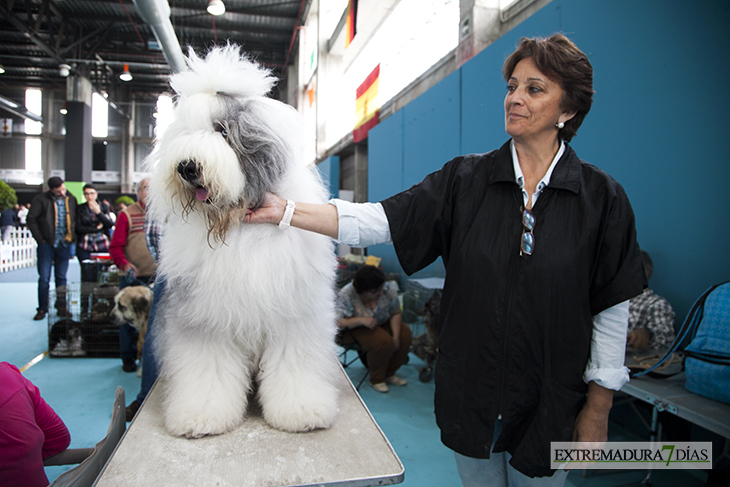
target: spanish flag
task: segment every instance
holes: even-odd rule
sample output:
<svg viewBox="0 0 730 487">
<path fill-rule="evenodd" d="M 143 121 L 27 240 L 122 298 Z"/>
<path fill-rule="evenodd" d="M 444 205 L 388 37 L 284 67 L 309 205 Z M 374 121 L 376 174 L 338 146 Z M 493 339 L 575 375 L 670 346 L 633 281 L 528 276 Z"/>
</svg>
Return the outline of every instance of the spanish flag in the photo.
<svg viewBox="0 0 730 487">
<path fill-rule="evenodd" d="M 347 48 L 354 38 L 356 34 L 356 27 L 357 5 L 357 0 L 348 0 L 348 3 L 346 15 L 346 28 L 345 47 Z"/>
<path fill-rule="evenodd" d="M 356 122 L 353 134 L 353 138 L 354 142 L 359 142 L 367 137 L 368 131 L 379 123 L 379 111 L 377 107 L 377 97 L 379 86 L 379 76 L 380 64 L 378 64 L 374 70 L 368 75 L 366 79 L 358 88 L 356 94 Z"/>
</svg>

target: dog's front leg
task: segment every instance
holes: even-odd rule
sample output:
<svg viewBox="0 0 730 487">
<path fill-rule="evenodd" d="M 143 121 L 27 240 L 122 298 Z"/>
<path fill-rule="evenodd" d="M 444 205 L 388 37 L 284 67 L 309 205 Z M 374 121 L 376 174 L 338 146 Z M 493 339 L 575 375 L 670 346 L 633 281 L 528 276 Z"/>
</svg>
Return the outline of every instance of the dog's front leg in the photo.
<svg viewBox="0 0 730 487">
<path fill-rule="evenodd" d="M 162 373 L 166 383 L 165 416 L 165 426 L 172 435 L 194 438 L 225 433 L 232 430 L 243 421 L 247 405 L 247 397 L 250 387 L 250 376 L 251 364 L 237 351 L 234 339 L 227 340 L 220 337 L 214 339 L 209 336 L 191 336 L 186 329 L 185 333 L 176 334 L 172 330 L 172 336 L 168 336 L 166 342 L 167 347 L 162 364 Z"/>
<path fill-rule="evenodd" d="M 277 339 L 269 345 L 262 358 L 258 395 L 266 422 L 275 428 L 290 432 L 303 432 L 317 429 L 328 428 L 333 425 L 337 412 L 337 390 L 333 383 L 337 372 L 334 354 L 323 352 L 330 348 L 328 343 L 313 344 L 308 349 L 306 341 Z"/>
</svg>

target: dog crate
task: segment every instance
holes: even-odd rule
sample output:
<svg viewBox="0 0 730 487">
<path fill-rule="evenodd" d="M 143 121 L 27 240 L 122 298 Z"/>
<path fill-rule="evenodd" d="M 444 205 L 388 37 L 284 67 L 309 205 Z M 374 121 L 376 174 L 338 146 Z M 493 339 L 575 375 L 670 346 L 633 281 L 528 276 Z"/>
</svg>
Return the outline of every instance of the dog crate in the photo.
<svg viewBox="0 0 730 487">
<path fill-rule="evenodd" d="M 109 283 L 118 285 L 119 281 L 119 275 L 116 267 L 113 263 L 108 253 L 91 253 L 92 258 L 81 262 L 81 282 L 95 282 L 99 284 Z"/>
<path fill-rule="evenodd" d="M 439 278 L 429 278 L 427 279 L 413 279 L 408 281 L 403 298 L 403 319 L 413 331 L 413 339 L 411 351 L 427 364 L 419 370 L 419 380 L 426 383 L 433 378 L 433 371 L 437 358 L 438 343 L 437 328 L 443 284 L 444 280 Z"/>
<path fill-rule="evenodd" d="M 99 284 L 95 282 L 74 282 L 57 289 L 51 289 L 49 293 L 48 334 L 49 357 L 96 357 L 115 358 L 119 357 L 119 326 L 111 321 L 109 314 L 114 306 L 114 297 L 118 291 L 117 285 L 106 283 Z"/>
<path fill-rule="evenodd" d="M 429 278 L 425 279 L 409 279 L 406 283 L 405 290 L 403 296 L 403 321 L 409 324 L 410 328 L 424 326 L 424 319 L 427 310 L 426 306 L 435 294 L 439 294 L 443 286 L 443 279 L 439 278 Z"/>
</svg>

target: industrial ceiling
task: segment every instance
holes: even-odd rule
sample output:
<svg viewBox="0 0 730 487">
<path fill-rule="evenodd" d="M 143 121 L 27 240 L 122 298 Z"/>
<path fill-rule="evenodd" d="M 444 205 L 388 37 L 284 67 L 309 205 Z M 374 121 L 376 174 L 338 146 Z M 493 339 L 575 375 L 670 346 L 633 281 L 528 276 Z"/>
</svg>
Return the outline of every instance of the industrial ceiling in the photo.
<svg viewBox="0 0 730 487">
<path fill-rule="evenodd" d="M 168 90 L 167 78 L 171 71 L 169 53 L 163 51 L 153 29 L 138 10 L 138 4 L 163 4 L 163 17 L 169 3 L 169 20 L 184 53 L 189 45 L 202 54 L 213 45 L 231 42 L 239 44 L 258 61 L 271 68 L 279 78 L 286 74 L 286 66 L 293 62 L 298 31 L 312 0 L 224 0 L 225 14 L 216 17 L 207 12 L 208 0 L 48 0 L 0 0 L 0 64 L 6 71 L 0 75 L 0 89 L 37 87 L 65 90 L 68 73 L 78 73 L 89 79 L 97 90 L 118 93 L 120 89 L 129 92 L 152 95 Z M 132 81 L 122 81 L 119 77 L 126 65 L 132 77 Z"/>
</svg>

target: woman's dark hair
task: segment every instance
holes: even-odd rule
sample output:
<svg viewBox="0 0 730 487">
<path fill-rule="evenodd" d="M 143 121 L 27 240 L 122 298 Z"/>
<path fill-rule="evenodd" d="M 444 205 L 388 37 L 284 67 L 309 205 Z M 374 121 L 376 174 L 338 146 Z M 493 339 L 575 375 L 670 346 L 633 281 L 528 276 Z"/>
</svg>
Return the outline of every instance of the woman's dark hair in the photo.
<svg viewBox="0 0 730 487">
<path fill-rule="evenodd" d="M 353 287 L 358 294 L 378 289 L 382 286 L 385 281 L 385 273 L 380 269 L 370 265 L 365 265 L 356 272 L 353 278 Z"/>
<path fill-rule="evenodd" d="M 83 186 L 83 190 L 91 189 L 96 190 L 95 186 L 93 184 L 89 183 L 88 183 Z"/>
<path fill-rule="evenodd" d="M 547 38 L 521 38 L 517 48 L 506 60 L 503 67 L 503 77 L 508 82 L 518 62 L 526 58 L 532 58 L 538 69 L 549 78 L 560 85 L 564 92 L 561 102 L 562 108 L 567 111 L 575 111 L 576 115 L 565 123 L 564 127 L 559 130 L 559 137 L 568 142 L 576 135 L 577 131 L 591 107 L 593 93 L 593 69 L 586 55 L 570 40 L 562 34 L 555 34 Z"/>
</svg>

